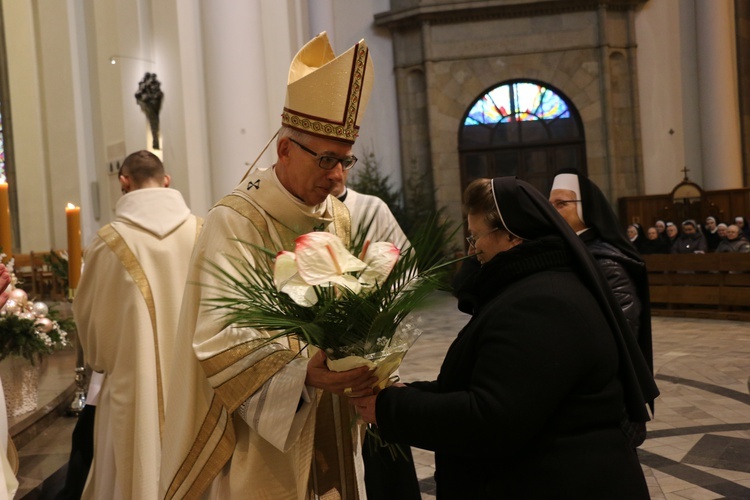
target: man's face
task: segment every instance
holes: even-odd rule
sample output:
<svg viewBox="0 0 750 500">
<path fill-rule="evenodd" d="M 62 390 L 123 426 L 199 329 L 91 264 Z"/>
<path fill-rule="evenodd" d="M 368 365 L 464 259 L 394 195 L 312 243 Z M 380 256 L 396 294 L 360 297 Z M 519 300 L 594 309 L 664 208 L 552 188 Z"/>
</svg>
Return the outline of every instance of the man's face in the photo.
<svg viewBox="0 0 750 500">
<path fill-rule="evenodd" d="M 341 196 L 344 192 L 346 188 L 347 179 L 349 171 L 345 169 L 342 173 L 342 178 L 340 182 L 338 181 L 335 182 L 334 187 L 331 192 L 332 195 L 337 197 Z"/>
<path fill-rule="evenodd" d="M 656 228 L 652 227 L 648 229 L 647 234 L 647 238 L 650 240 L 656 240 L 658 237 L 658 232 Z"/>
<path fill-rule="evenodd" d="M 580 203 L 573 191 L 562 189 L 556 189 L 551 191 L 549 200 L 575 232 L 577 232 L 587 228 L 578 215 L 577 203 Z"/>
<path fill-rule="evenodd" d="M 686 235 L 692 235 L 696 233 L 696 228 L 691 224 L 687 224 L 682 226 L 683 232 Z"/>
<path fill-rule="evenodd" d="M 705 226 L 706 230 L 711 231 L 711 232 L 715 230 L 716 226 L 716 222 L 714 219 L 710 218 L 705 220 Z"/>
<path fill-rule="evenodd" d="M 726 238 L 729 240 L 734 240 L 738 238 L 740 230 L 738 226 L 736 225 L 731 225 L 727 227 L 726 232 Z"/>
<path fill-rule="evenodd" d="M 277 147 L 279 159 L 276 168 L 278 178 L 284 187 L 296 197 L 309 206 L 314 206 L 322 203 L 331 192 L 338 186 L 343 184 L 345 180 L 343 169 L 340 163 L 330 170 L 326 170 L 320 167 L 318 158 L 295 143 L 288 137 L 281 138 Z M 312 136 L 304 134 L 298 141 L 301 145 L 318 154 L 340 158 L 350 157 L 352 153 L 352 145 L 341 142 Z"/>
<path fill-rule="evenodd" d="M 627 230 L 627 234 L 630 239 L 633 239 L 637 237 L 638 233 L 637 234 L 637 230 L 634 226 L 630 225 L 632 226 L 628 226 Z"/>
</svg>

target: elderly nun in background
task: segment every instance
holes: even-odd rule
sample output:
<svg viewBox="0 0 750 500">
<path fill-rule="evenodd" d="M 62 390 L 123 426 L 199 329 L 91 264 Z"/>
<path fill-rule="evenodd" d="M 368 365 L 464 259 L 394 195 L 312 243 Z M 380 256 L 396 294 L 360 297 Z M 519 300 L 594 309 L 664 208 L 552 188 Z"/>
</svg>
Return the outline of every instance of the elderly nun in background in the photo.
<svg viewBox="0 0 750 500">
<path fill-rule="evenodd" d="M 647 406 L 659 394 L 650 371 L 612 292 L 586 247 L 549 203 L 534 187 L 513 177 L 475 180 L 464 192 L 464 204 L 468 217 L 470 251 L 481 265 L 462 279 L 461 302 L 472 307 L 472 318 L 449 348 L 436 381 L 397 384 L 373 396 L 353 400 L 364 420 L 377 424 L 385 439 L 435 451 L 437 499 L 530 498 L 649 498 L 647 486 L 636 454 L 620 426 L 624 407 L 630 420 L 644 422 L 649 419 Z"/>
<path fill-rule="evenodd" d="M 629 328 L 637 342 L 650 371 L 653 372 L 653 358 L 649 288 L 646 266 L 639 252 L 620 229 L 621 225 L 609 202 L 600 189 L 588 177 L 580 175 L 575 169 L 567 169 L 559 172 L 554 178 L 549 199 L 552 204 L 590 250 L 611 288 L 627 320 Z M 623 420 L 623 428 L 627 433 L 633 447 L 637 447 L 646 439 L 646 425 Z"/>
</svg>

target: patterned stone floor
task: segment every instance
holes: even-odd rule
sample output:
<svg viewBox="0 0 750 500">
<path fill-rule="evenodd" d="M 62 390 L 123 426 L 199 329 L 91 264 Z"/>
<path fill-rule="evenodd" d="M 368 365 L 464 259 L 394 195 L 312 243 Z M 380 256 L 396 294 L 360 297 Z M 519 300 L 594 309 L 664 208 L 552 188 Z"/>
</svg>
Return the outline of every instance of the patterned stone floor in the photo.
<svg viewBox="0 0 750 500">
<path fill-rule="evenodd" d="M 654 317 L 652 321 L 655 374 L 662 395 L 657 399 L 655 419 L 649 423 L 649 437 L 639 450 L 639 455 L 653 499 L 750 499 L 750 323 L 693 319 Z M 403 381 L 430 380 L 436 376 L 445 352 L 456 334 L 469 318 L 455 309 L 455 300 L 446 295 L 421 315 L 424 333 L 408 353 L 400 370 Z M 434 458 L 431 452 L 413 449 L 414 457 L 423 499 L 434 499 Z"/>
<path fill-rule="evenodd" d="M 649 425 L 649 438 L 638 451 L 653 499 L 750 499 L 750 394 L 750 323 L 674 318 L 653 318 L 655 371 L 661 394 L 656 404 L 656 418 Z M 420 327 L 425 331 L 407 356 L 401 369 L 402 379 L 406 381 L 433 379 L 437 374 L 445 352 L 460 328 L 468 321 L 468 316 L 456 311 L 454 298 L 440 294 L 432 306 L 420 315 Z M 45 489 L 43 481 L 59 472 L 67 459 L 74 419 L 62 418 L 21 449 L 21 489 L 16 498 L 50 498 L 51 481 Z M 435 499 L 433 454 L 428 451 L 413 449 L 423 499 Z"/>
</svg>

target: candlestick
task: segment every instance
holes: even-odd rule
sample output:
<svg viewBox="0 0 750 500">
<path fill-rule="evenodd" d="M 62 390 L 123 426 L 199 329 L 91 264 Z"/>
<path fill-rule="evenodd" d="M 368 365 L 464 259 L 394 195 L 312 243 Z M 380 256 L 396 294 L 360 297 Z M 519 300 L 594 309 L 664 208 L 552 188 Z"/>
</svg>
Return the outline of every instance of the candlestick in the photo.
<svg viewBox="0 0 750 500">
<path fill-rule="evenodd" d="M 10 208 L 8 192 L 8 184 L 3 181 L 0 185 L 0 247 L 2 247 L 2 251 L 7 256 L 3 259 L 3 263 L 7 263 L 10 258 L 12 258 L 12 244 L 11 227 Z"/>
<path fill-rule="evenodd" d="M 82 258 L 80 218 L 80 208 L 68 202 L 66 209 L 67 232 L 68 244 L 68 286 L 70 290 L 76 290 L 80 279 Z"/>
</svg>

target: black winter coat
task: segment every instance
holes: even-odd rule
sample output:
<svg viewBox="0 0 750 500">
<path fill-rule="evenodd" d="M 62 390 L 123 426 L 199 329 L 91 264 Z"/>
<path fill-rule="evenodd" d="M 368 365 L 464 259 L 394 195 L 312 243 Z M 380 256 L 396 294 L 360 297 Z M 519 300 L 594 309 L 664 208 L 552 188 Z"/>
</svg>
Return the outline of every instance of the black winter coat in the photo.
<svg viewBox="0 0 750 500">
<path fill-rule="evenodd" d="M 644 264 L 629 257 L 612 245 L 599 239 L 594 231 L 590 230 L 580 235 L 602 270 L 625 316 L 631 331 L 637 340 L 639 330 L 642 305 L 635 283 L 628 269 L 644 269 Z"/>
<path fill-rule="evenodd" d="M 388 440 L 435 451 L 437 499 L 487 499 L 491 498 L 556 499 L 648 498 L 648 490 L 636 454 L 628 445 L 619 425 L 624 405 L 622 387 L 617 375 L 618 355 L 612 332 L 594 297 L 569 267 L 567 253 L 560 239 L 529 241 L 495 257 L 474 275 L 463 280 L 466 289 L 459 295 L 464 303 L 473 303 L 474 315 L 449 348 L 437 381 L 414 383 L 405 388 L 389 388 L 378 393 L 375 415 L 382 434 Z"/>
</svg>

